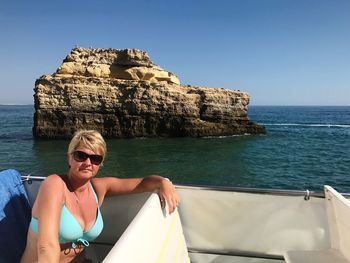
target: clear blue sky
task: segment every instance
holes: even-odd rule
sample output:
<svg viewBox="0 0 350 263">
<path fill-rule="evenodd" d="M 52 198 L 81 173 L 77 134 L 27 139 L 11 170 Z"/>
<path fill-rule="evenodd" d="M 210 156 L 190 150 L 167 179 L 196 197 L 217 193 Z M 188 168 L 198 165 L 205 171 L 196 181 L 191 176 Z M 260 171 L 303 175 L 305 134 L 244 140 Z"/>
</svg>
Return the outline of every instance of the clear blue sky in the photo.
<svg viewBox="0 0 350 263">
<path fill-rule="evenodd" d="M 207 0 L 180 0 L 172 1 L 140 0 L 126 1 L 108 0 L 92 1 L 88 0 L 32 1 L 3 0 L 0 4 L 0 87 L 1 91 L 0 104 L 15 103 L 33 104 L 34 83 L 36 79 L 45 74 L 52 74 L 75 45 L 98 48 L 136 48 L 147 51 L 154 62 L 164 68 L 176 74 L 184 84 L 237 89 L 248 92 L 251 96 L 251 105 L 350 105 L 350 0 Z"/>
</svg>

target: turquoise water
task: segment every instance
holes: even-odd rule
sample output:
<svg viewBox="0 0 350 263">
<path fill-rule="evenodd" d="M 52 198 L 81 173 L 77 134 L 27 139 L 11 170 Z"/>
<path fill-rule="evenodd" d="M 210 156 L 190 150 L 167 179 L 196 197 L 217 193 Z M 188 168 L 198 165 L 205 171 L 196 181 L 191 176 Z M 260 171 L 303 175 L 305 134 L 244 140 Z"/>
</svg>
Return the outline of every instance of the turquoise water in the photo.
<svg viewBox="0 0 350 263">
<path fill-rule="evenodd" d="M 238 136 L 218 138 L 179 138 L 107 140 L 108 148 L 107 158 L 100 172 L 100 176 L 135 177 L 156 174 L 171 178 L 174 182 L 179 183 L 251 187 L 275 188 L 280 189 L 321 190 L 324 184 L 331 185 L 340 191 L 350 192 L 350 107 L 284 107 L 250 106 L 249 115 L 251 119 L 266 126 L 268 134 L 255 136 Z M 53 173 L 63 173 L 67 171 L 66 151 L 69 141 L 59 140 L 34 140 L 31 133 L 34 110 L 33 106 L 0 106 L 0 169 L 15 168 L 23 174 L 46 175 Z"/>
</svg>

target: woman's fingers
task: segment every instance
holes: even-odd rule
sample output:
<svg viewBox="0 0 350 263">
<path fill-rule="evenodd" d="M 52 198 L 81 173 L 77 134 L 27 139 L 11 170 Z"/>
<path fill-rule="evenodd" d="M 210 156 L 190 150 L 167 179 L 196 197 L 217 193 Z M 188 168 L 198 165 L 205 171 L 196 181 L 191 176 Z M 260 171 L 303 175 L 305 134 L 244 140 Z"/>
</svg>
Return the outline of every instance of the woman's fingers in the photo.
<svg viewBox="0 0 350 263">
<path fill-rule="evenodd" d="M 176 208 L 179 204 L 180 200 L 179 196 L 175 188 L 172 184 L 171 182 L 167 182 L 167 184 L 163 187 L 160 190 L 159 196 L 160 198 L 161 207 L 163 208 L 167 205 L 170 213 L 174 212 Z"/>
<path fill-rule="evenodd" d="M 171 197 L 164 196 L 160 196 L 160 203 L 163 210 L 166 206 L 167 204 L 169 211 L 169 213 L 172 213 L 175 209 L 176 206 L 175 203 Z"/>
<path fill-rule="evenodd" d="M 159 196 L 160 200 L 160 202 L 162 209 L 164 209 L 166 204 L 165 198 L 161 196 Z"/>
</svg>

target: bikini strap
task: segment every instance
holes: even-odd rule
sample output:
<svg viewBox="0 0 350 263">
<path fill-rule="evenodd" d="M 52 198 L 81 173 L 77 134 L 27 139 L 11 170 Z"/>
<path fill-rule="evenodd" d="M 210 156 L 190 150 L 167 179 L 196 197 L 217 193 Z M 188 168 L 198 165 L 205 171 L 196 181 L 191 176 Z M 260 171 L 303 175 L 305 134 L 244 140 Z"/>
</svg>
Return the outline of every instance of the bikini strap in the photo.
<svg viewBox="0 0 350 263">
<path fill-rule="evenodd" d="M 91 182 L 90 180 L 90 184 L 93 191 L 93 195 L 94 194 L 97 205 L 98 207 L 99 200 L 98 202 L 98 197 Z"/>
</svg>

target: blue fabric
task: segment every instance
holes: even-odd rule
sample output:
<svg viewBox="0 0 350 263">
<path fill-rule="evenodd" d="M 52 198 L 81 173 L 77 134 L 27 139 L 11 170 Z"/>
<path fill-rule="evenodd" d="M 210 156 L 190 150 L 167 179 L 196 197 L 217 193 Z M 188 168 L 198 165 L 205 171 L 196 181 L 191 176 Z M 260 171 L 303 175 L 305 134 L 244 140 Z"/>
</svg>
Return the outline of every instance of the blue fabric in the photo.
<svg viewBox="0 0 350 263">
<path fill-rule="evenodd" d="M 25 189 L 18 171 L 11 169 L 0 172 L 0 263 L 14 263 L 19 262 L 26 245 L 27 233 L 31 217 L 31 209 Z"/>
</svg>

